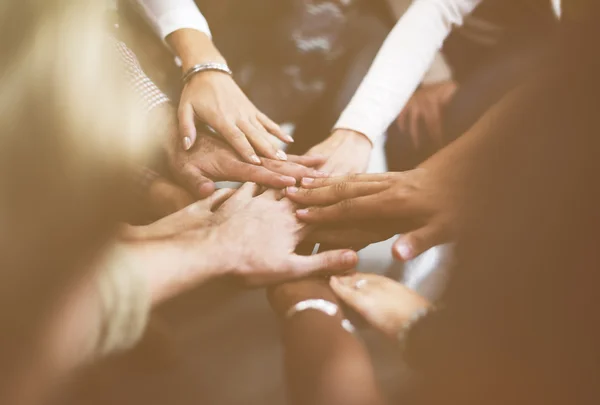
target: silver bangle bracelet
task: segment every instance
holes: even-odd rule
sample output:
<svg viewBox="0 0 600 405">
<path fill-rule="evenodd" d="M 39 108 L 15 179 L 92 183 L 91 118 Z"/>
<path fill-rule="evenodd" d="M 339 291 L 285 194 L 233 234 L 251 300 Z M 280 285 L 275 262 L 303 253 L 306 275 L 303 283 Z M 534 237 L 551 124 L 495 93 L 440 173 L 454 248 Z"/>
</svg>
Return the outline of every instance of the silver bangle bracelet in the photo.
<svg viewBox="0 0 600 405">
<path fill-rule="evenodd" d="M 322 299 L 307 299 L 297 303 L 288 310 L 285 315 L 286 320 L 301 312 L 308 310 L 317 310 L 329 316 L 335 316 L 338 312 L 338 305 L 332 302 Z M 341 322 L 341 327 L 350 333 L 355 333 L 355 328 L 348 319 L 343 319 Z"/>
<path fill-rule="evenodd" d="M 217 71 L 225 73 L 229 75 L 233 74 L 228 65 L 224 63 L 212 62 L 206 62 L 208 63 L 198 64 L 193 66 L 184 73 L 181 80 L 185 84 L 195 75 L 201 72 L 208 71 Z"/>
</svg>

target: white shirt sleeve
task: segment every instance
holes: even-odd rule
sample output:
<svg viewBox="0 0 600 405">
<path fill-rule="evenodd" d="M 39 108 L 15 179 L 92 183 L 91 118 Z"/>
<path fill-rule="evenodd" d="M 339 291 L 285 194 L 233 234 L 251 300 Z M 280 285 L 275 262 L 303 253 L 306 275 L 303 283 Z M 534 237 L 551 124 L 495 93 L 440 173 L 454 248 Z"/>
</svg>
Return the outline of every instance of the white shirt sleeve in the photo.
<svg viewBox="0 0 600 405">
<path fill-rule="evenodd" d="M 420 83 L 438 51 L 454 26 L 461 26 L 464 18 L 483 0 L 415 0 L 390 33 L 375 59 L 370 69 L 350 102 L 340 117 L 334 128 L 339 129 L 350 129 L 364 134 L 373 142 L 384 134 L 389 126 L 402 110 Z"/>
<path fill-rule="evenodd" d="M 194 0 L 130 0 L 145 16 L 156 32 L 163 40 L 170 34 L 177 30 L 186 28 L 195 29 L 200 31 L 211 37 L 211 33 L 207 22 L 195 3 Z"/>
</svg>

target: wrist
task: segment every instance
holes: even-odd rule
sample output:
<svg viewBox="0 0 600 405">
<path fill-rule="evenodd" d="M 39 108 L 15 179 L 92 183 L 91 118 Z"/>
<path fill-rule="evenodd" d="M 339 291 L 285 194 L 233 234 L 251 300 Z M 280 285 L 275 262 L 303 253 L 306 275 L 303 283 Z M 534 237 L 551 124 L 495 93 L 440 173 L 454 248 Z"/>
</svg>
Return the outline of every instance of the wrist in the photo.
<svg viewBox="0 0 600 405">
<path fill-rule="evenodd" d="M 140 272 L 147 284 L 151 298 L 152 305 L 156 305 L 182 293 L 222 274 L 222 269 L 220 264 L 218 247 L 215 243 L 214 236 L 210 228 L 201 231 L 205 233 L 201 237 L 194 235 L 190 240 L 186 240 L 185 234 L 175 236 L 169 235 L 161 236 L 152 230 L 152 225 L 147 226 L 127 227 L 121 232 L 117 242 L 133 267 Z"/>
<path fill-rule="evenodd" d="M 373 144 L 368 136 L 360 132 L 355 131 L 350 129 L 338 128 L 340 129 L 336 129 L 332 132 L 332 136 L 348 141 L 352 141 L 372 149 Z"/>
<path fill-rule="evenodd" d="M 214 45 L 210 37 L 200 31 L 192 29 L 181 29 L 172 33 L 166 38 L 167 42 L 175 51 L 182 63 L 182 71 L 186 72 L 195 65 L 209 62 L 213 62 L 226 64 L 226 60 L 220 53 Z"/>
</svg>

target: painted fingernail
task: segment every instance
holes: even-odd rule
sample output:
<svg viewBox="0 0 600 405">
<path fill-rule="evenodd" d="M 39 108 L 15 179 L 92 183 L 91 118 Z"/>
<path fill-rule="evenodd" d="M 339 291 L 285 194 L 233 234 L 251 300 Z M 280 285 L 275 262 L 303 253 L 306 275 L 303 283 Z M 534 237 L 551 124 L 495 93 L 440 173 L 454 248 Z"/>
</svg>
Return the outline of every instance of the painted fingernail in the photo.
<svg viewBox="0 0 600 405">
<path fill-rule="evenodd" d="M 285 139 L 289 142 L 292 143 L 294 142 L 294 138 L 289 135 L 286 135 Z"/>
<path fill-rule="evenodd" d="M 255 154 L 250 156 L 251 161 L 257 164 L 261 164 L 261 162 L 260 158 L 256 155 Z"/>
<path fill-rule="evenodd" d="M 407 244 L 406 243 L 402 243 L 398 245 L 397 244 L 396 250 L 399 255 L 402 259 L 407 260 L 411 259 L 413 254 L 412 248 Z"/>
<path fill-rule="evenodd" d="M 191 138 L 186 136 L 185 138 L 184 136 L 183 142 L 184 150 L 189 150 L 192 146 Z"/>
<path fill-rule="evenodd" d="M 310 212 L 309 211 L 308 209 L 300 209 L 296 211 L 296 214 L 302 216 L 306 215 Z"/>
<path fill-rule="evenodd" d="M 288 158 L 285 152 L 281 150 L 279 150 L 278 152 L 277 150 L 276 156 L 281 160 L 286 161 Z"/>
<path fill-rule="evenodd" d="M 302 178 L 301 183 L 307 185 L 313 184 L 314 180 L 313 178 L 304 177 L 306 178 Z"/>
<path fill-rule="evenodd" d="M 296 187 L 289 187 L 286 189 L 286 193 L 293 194 L 298 192 L 298 188 Z"/>
</svg>

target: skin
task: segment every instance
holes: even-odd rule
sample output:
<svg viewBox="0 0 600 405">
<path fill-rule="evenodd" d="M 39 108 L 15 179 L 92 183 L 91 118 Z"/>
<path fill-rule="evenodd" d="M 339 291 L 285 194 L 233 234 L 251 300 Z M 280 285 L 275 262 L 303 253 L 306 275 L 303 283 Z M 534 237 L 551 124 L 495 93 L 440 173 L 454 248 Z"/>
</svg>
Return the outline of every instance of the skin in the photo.
<svg viewBox="0 0 600 405">
<path fill-rule="evenodd" d="M 350 276 L 334 277 L 330 278 L 330 286 L 338 298 L 360 314 L 372 326 L 390 338 L 395 340 L 406 324 L 414 314 L 421 310 L 432 307 L 428 301 L 400 283 L 379 275 L 358 273 Z"/>
<path fill-rule="evenodd" d="M 495 122 L 519 109 L 515 101 L 521 97 L 523 89 L 515 89 L 482 117 L 467 133 L 440 151 L 414 170 L 399 173 L 363 174 L 323 179 L 303 179 L 301 188 L 291 187 L 286 190 L 286 196 L 295 202 L 308 207 L 296 211 L 302 221 L 313 224 L 335 224 L 343 226 L 354 225 L 357 220 L 368 221 L 383 232 L 405 233 L 393 246 L 393 255 L 400 260 L 409 260 L 437 244 L 451 241 L 461 220 L 461 197 L 470 177 L 471 167 L 486 156 L 493 156 L 498 144 L 507 134 L 494 134 Z M 341 245 L 345 244 L 341 235 Z"/>
<path fill-rule="evenodd" d="M 237 191 L 224 189 L 216 192 L 209 198 L 195 203 L 150 225 L 138 227 L 124 226 L 115 241 L 120 248 L 129 269 L 138 273 L 148 286 L 152 307 L 216 277 L 232 276 L 240 279 L 250 286 L 262 286 L 319 274 L 326 275 L 347 271 L 356 265 L 358 258 L 354 251 L 342 250 L 311 256 L 300 256 L 293 253 L 297 244 L 310 229 L 295 218 L 293 204 L 278 192 L 272 190 L 261 194 L 259 186 L 247 183 Z M 61 375 L 87 360 L 80 357 L 88 339 L 87 330 L 97 330 L 100 321 L 100 300 L 92 277 L 84 277 L 66 296 L 57 308 L 56 315 L 50 325 L 45 351 L 48 355 L 48 361 Z M 93 266 L 101 269 L 104 258 L 100 257 Z"/>
<path fill-rule="evenodd" d="M 319 166 L 319 170 L 329 174 L 338 175 L 357 173 L 362 173 L 366 171 L 368 165 L 372 147 L 370 140 L 363 134 L 351 130 L 341 129 L 337 129 L 324 141 L 310 149 L 307 153 L 308 156 L 323 156 L 326 160 L 323 164 Z"/>
<path fill-rule="evenodd" d="M 286 143 L 294 142 L 292 138 L 283 132 L 278 125 L 257 109 L 238 86 L 230 75 L 216 71 L 206 71 L 194 75 L 185 85 L 182 92 L 178 111 L 180 144 L 184 150 L 190 150 L 197 140 L 196 120 L 205 123 L 222 135 L 243 160 L 249 163 L 260 165 L 262 161 L 259 155 L 270 159 L 285 161 L 287 157 L 283 150 L 276 148 L 271 140 L 273 136 Z M 207 35 L 199 31 L 191 29 L 181 29 L 169 35 L 166 40 L 182 61 L 182 72 L 186 72 L 194 65 L 210 62 L 225 63 L 224 59 Z"/>
<path fill-rule="evenodd" d="M 416 150 L 422 148 L 423 140 L 428 137 L 432 140 L 435 147 L 440 148 L 444 146 L 442 129 L 444 109 L 455 93 L 458 87 L 455 81 L 449 80 L 443 82 L 421 86 L 413 95 L 397 119 L 397 124 L 402 132 L 409 134 Z"/>
<path fill-rule="evenodd" d="M 284 353 L 287 383 L 290 403 L 297 405 L 313 404 L 341 405 L 384 404 L 375 376 L 369 353 L 360 341 L 341 327 L 341 323 L 344 317 L 340 310 L 335 316 L 328 316 L 315 311 L 305 311 L 296 315 L 289 319 L 283 319 L 287 310 L 298 302 L 308 299 L 320 298 L 335 303 L 340 303 L 326 279 L 313 277 L 270 287 L 268 295 L 273 310 L 282 318 Z"/>
<path fill-rule="evenodd" d="M 294 184 L 304 177 L 313 178 L 327 177 L 326 173 L 314 169 L 326 160 L 321 156 L 298 156 L 290 155 L 286 162 L 276 159 L 262 158 L 262 167 L 246 162 L 228 143 L 217 136 L 206 131 L 199 133 L 196 141 L 193 147 L 186 151 L 180 147 L 179 133 L 177 129 L 174 109 L 168 105 L 164 105 L 156 113 L 157 121 L 163 120 L 164 133 L 168 138 L 163 142 L 170 170 L 177 181 L 198 198 L 204 198 L 210 195 L 215 189 L 214 181 L 221 181 L 254 182 L 269 187 L 280 189 Z"/>
</svg>

